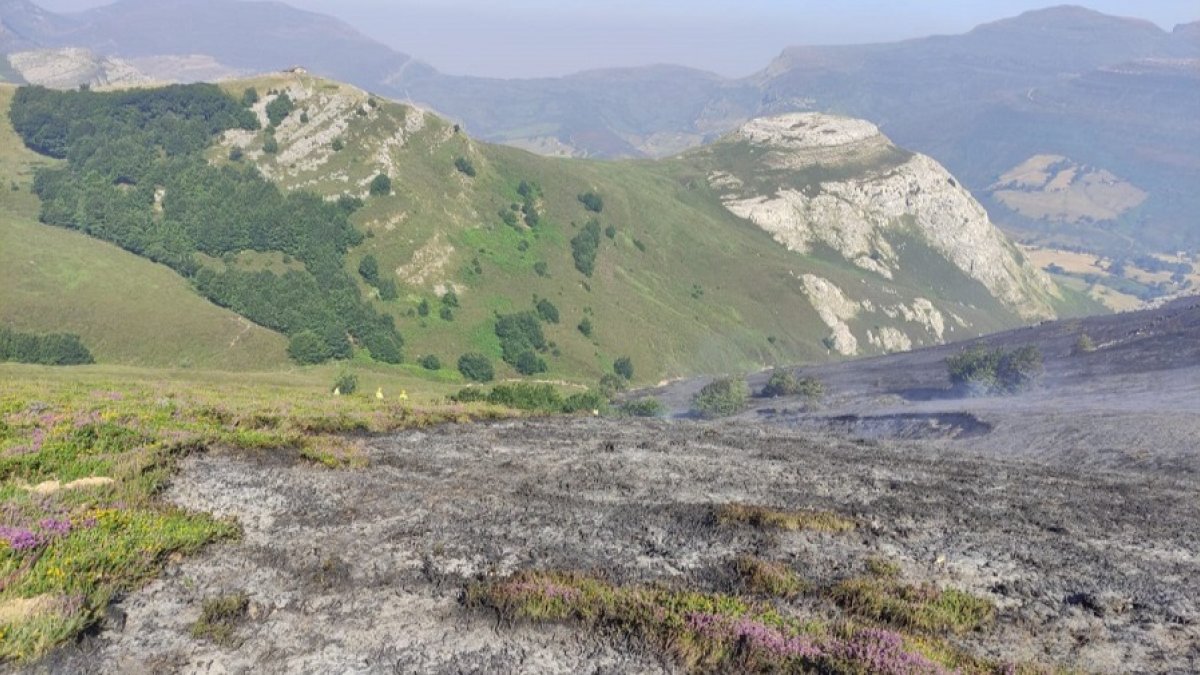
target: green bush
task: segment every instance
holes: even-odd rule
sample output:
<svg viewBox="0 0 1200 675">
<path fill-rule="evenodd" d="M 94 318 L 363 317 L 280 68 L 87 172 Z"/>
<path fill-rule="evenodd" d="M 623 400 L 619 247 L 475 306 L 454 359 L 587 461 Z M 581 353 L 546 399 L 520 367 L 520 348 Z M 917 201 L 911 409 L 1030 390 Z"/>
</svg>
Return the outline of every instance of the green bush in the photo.
<svg viewBox="0 0 1200 675">
<path fill-rule="evenodd" d="M 1078 355 L 1079 354 L 1090 353 L 1096 351 L 1097 348 L 1095 343 L 1091 337 L 1087 334 L 1083 332 L 1078 338 L 1073 348 L 1073 352 Z"/>
<path fill-rule="evenodd" d="M 502 351 L 502 359 L 526 375 L 545 371 L 545 364 L 538 359 L 535 352 L 545 351 L 548 346 L 542 328 L 539 316 L 530 310 L 517 313 L 497 316 L 495 333 L 499 339 Z"/>
<path fill-rule="evenodd" d="M 244 107 L 249 108 L 258 103 L 260 99 L 257 91 L 255 88 L 251 87 L 244 90 L 241 102 Z"/>
<path fill-rule="evenodd" d="M 577 326 L 578 331 L 586 337 L 591 338 L 594 330 L 592 322 L 586 316 Z"/>
<path fill-rule="evenodd" d="M 420 317 L 428 317 L 431 311 L 431 306 L 427 299 L 423 298 L 418 304 L 417 308 L 417 312 Z"/>
<path fill-rule="evenodd" d="M 448 398 L 455 403 L 465 403 L 486 402 L 488 398 L 488 392 L 480 387 L 471 386 L 460 390 Z"/>
<path fill-rule="evenodd" d="M 613 373 L 603 375 L 599 382 L 599 389 L 606 397 L 611 398 L 627 388 L 627 383 L 623 378 Z"/>
<path fill-rule="evenodd" d="M 564 400 L 561 410 L 564 414 L 590 413 L 594 412 L 605 413 L 608 409 L 608 401 L 600 392 L 589 390 L 590 391 L 573 394 Z"/>
<path fill-rule="evenodd" d="M 12 362 L 56 366 L 94 364 L 93 357 L 78 335 L 70 334 L 59 334 L 37 335 L 16 332 L 0 326 L 0 362 Z"/>
<path fill-rule="evenodd" d="M 461 305 L 459 299 L 455 291 L 452 289 L 447 291 L 441 298 L 441 301 L 444 306 L 452 308 L 457 308 Z"/>
<path fill-rule="evenodd" d="M 523 410 L 533 411 L 560 412 L 563 406 L 563 399 L 554 387 L 546 384 L 515 383 L 497 385 L 488 396 L 487 401 L 492 404 Z"/>
<path fill-rule="evenodd" d="M 613 368 L 614 372 L 628 382 L 634 378 L 634 367 L 631 358 L 627 356 L 623 356 L 615 361 Z"/>
<path fill-rule="evenodd" d="M 624 415 L 632 417 L 641 417 L 646 418 L 662 416 L 665 412 L 665 407 L 661 401 L 653 397 L 647 397 L 630 401 L 623 403 L 620 407 L 620 412 Z"/>
<path fill-rule="evenodd" d="M 544 360 L 531 350 L 527 350 L 520 353 L 512 364 L 519 373 L 526 376 L 536 375 L 548 371 L 548 366 Z"/>
<path fill-rule="evenodd" d="M 342 151 L 345 147 L 345 143 L 343 139 L 339 138 L 335 138 L 331 144 L 331 148 L 334 152 L 338 152 Z"/>
<path fill-rule="evenodd" d="M 765 398 L 772 398 L 790 396 L 801 396 L 812 402 L 819 401 L 825 394 L 824 386 L 819 380 L 810 377 L 798 378 L 790 371 L 782 370 L 777 370 L 771 376 L 761 392 L 761 396 Z"/>
<path fill-rule="evenodd" d="M 312 330 L 304 330 L 293 336 L 289 342 L 288 353 L 291 358 L 302 365 L 312 365 L 322 363 L 332 358 L 332 352 L 326 342 L 319 334 Z"/>
<path fill-rule="evenodd" d="M 347 372 L 342 374 L 335 380 L 334 389 L 344 395 L 354 394 L 357 390 L 359 382 L 358 377 L 352 373 Z"/>
<path fill-rule="evenodd" d="M 263 151 L 268 154 L 277 154 L 279 151 L 279 145 L 277 140 L 274 135 L 268 135 L 263 145 Z"/>
<path fill-rule="evenodd" d="M 454 321 L 455 317 L 454 312 L 452 308 L 448 306 L 442 306 L 439 311 L 439 316 L 443 321 L 450 322 Z"/>
<path fill-rule="evenodd" d="M 389 195 L 392 191 L 392 181 L 388 175 L 381 173 L 373 178 L 369 186 L 369 193 L 376 197 Z"/>
<path fill-rule="evenodd" d="M 956 387 L 974 395 L 1000 395 L 1017 393 L 1033 386 L 1044 371 L 1042 355 L 1036 346 L 1028 345 L 1006 351 L 1000 348 L 990 349 L 983 345 L 976 345 L 946 359 L 947 370 L 951 381 Z"/>
<path fill-rule="evenodd" d="M 399 299 L 399 292 L 398 287 L 395 281 L 391 279 L 382 279 L 377 285 L 380 295 L 380 299 L 384 301 L 393 301 Z"/>
<path fill-rule="evenodd" d="M 596 213 L 602 212 L 604 206 L 602 198 L 594 192 L 588 192 L 579 195 L 578 199 L 584 206 L 587 210 Z"/>
<path fill-rule="evenodd" d="M 601 232 L 599 223 L 593 220 L 585 225 L 583 231 L 571 240 L 572 253 L 576 269 L 588 277 L 592 277 L 601 239 Z"/>
<path fill-rule="evenodd" d="M 534 270 L 537 275 L 544 278 L 549 276 L 548 266 L 545 261 L 539 261 L 534 264 Z"/>
<path fill-rule="evenodd" d="M 477 382 L 490 382 L 494 379 L 495 375 L 493 366 L 490 360 L 485 355 L 477 353 L 468 353 L 461 356 L 457 364 L 458 370 L 463 376 L 469 380 Z"/>
<path fill-rule="evenodd" d="M 426 370 L 433 371 L 437 371 L 441 369 L 442 365 L 439 358 L 434 355 L 428 355 L 421 357 L 418 361 L 419 365 Z"/>
<path fill-rule="evenodd" d="M 609 224 L 604 230 L 605 236 L 611 240 L 615 239 L 617 232 L 617 228 L 613 225 Z"/>
<path fill-rule="evenodd" d="M 536 306 L 536 310 L 540 319 L 547 323 L 558 324 L 560 320 L 560 313 L 556 306 L 550 301 L 544 298 L 537 301 Z"/>
<path fill-rule="evenodd" d="M 288 117 L 295 108 L 295 104 L 287 93 L 283 93 L 278 96 L 269 103 L 266 107 L 266 113 L 271 127 L 277 127 Z"/>
<path fill-rule="evenodd" d="M 455 168 L 461 173 L 469 177 L 475 177 L 477 174 L 476 170 L 472 162 L 466 158 L 461 156 L 455 159 Z"/>
<path fill-rule="evenodd" d="M 358 269 L 359 274 L 371 285 L 378 285 L 379 281 L 379 268 L 377 260 L 373 255 L 367 254 L 360 262 Z"/>
<path fill-rule="evenodd" d="M 693 409 L 703 417 L 708 418 L 724 417 L 736 414 L 744 408 L 749 398 L 749 389 L 745 381 L 739 378 L 723 378 L 715 381 L 705 386 L 693 399 Z"/>
</svg>

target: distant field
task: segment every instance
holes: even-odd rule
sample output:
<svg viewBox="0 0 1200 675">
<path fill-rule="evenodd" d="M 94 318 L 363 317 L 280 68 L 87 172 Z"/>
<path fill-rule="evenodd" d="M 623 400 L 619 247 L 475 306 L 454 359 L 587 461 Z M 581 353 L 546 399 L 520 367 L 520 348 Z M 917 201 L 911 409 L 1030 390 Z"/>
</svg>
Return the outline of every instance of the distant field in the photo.
<svg viewBox="0 0 1200 675">
<path fill-rule="evenodd" d="M 1141 268 L 1132 263 L 1127 263 L 1123 277 L 1114 276 L 1110 270 L 1115 260 L 1097 254 L 1026 245 L 1021 245 L 1021 251 L 1034 265 L 1045 270 L 1055 265 L 1063 271 L 1053 275 L 1058 282 L 1066 287 L 1086 294 L 1110 309 L 1117 311 L 1127 311 L 1145 307 L 1146 301 L 1131 292 L 1139 287 L 1154 284 L 1172 284 L 1172 273 L 1163 271 L 1153 272 Z M 1200 262 L 1175 256 L 1157 255 L 1158 259 L 1166 263 L 1188 262 L 1196 269 L 1185 280 L 1185 285 L 1190 282 L 1190 286 L 1181 292 L 1200 292 Z M 1178 290 L 1178 284 L 1173 284 L 1174 289 Z"/>
<path fill-rule="evenodd" d="M 83 234 L 37 223 L 38 201 L 30 192 L 32 173 L 30 167 L 49 161 L 25 149 L 10 127 L 7 114 L 14 88 L 0 85 L 0 229 L 0 322 L 28 332 L 77 332 L 100 362 L 132 365 L 261 370 L 287 366 L 285 339 L 199 297 L 185 280 L 167 268 Z"/>
</svg>

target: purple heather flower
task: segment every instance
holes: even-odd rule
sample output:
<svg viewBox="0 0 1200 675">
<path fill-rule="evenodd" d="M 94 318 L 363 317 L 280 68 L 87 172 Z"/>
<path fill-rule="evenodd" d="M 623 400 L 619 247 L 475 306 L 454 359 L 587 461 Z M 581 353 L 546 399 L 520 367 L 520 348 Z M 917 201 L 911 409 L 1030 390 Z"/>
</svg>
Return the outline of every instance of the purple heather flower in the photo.
<svg viewBox="0 0 1200 675">
<path fill-rule="evenodd" d="M 18 551 L 26 551 L 40 547 L 44 542 L 43 536 L 24 528 L 0 527 L 0 538 L 6 541 L 13 550 Z"/>
<path fill-rule="evenodd" d="M 60 536 L 67 536 L 71 531 L 72 527 L 70 521 L 66 519 L 56 519 L 51 518 L 47 519 L 43 519 L 39 524 L 43 532 L 53 537 Z"/>
</svg>

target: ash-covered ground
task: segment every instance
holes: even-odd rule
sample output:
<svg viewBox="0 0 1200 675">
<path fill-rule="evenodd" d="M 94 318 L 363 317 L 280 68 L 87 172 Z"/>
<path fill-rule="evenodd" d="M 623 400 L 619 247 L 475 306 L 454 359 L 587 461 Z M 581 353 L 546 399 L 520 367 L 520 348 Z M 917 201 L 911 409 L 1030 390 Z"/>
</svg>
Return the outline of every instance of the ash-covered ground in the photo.
<svg viewBox="0 0 1200 675">
<path fill-rule="evenodd" d="M 30 669 L 35 672 L 340 673 L 607 673 L 674 672 L 678 665 L 643 642 L 567 624 L 510 623 L 461 602 L 471 581 L 530 569 L 583 571 L 618 584 L 666 583 L 707 592 L 728 591 L 730 561 L 745 553 L 785 563 L 818 589 L 786 609 L 819 620 L 838 620 L 838 610 L 819 589 L 865 574 L 869 559 L 897 563 L 904 581 L 960 589 L 992 601 L 998 614 L 987 628 L 948 638 L 954 645 L 981 657 L 1097 672 L 1200 672 L 1200 523 L 1200 307 L 1179 305 L 1158 312 L 1044 326 L 992 338 L 998 344 L 1037 343 L 1048 356 L 1044 386 L 1018 398 L 949 399 L 943 362 L 951 347 L 812 370 L 831 390 L 825 406 L 813 412 L 796 400 L 761 401 L 737 418 L 713 423 L 688 420 L 552 419 L 447 427 L 366 440 L 371 465 L 361 470 L 331 471 L 292 457 L 211 452 L 188 459 L 166 497 L 184 507 L 239 519 L 246 536 L 171 565 L 164 577 L 117 603 L 104 629 Z M 717 523 L 713 508 L 730 502 L 829 511 L 859 523 L 850 533 L 769 531 Z M 206 599 L 246 593 L 250 606 L 223 645 L 192 635 Z M 698 381 L 659 392 L 681 412 Z M 1083 330 L 1099 348 L 1083 355 L 1071 348 Z"/>
</svg>

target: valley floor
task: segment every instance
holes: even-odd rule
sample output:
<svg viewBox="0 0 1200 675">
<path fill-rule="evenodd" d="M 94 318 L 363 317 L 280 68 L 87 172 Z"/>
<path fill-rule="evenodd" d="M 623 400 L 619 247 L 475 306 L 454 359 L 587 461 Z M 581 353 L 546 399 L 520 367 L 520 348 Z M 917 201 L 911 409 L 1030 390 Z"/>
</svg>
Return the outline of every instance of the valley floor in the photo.
<svg viewBox="0 0 1200 675">
<path fill-rule="evenodd" d="M 464 589 L 474 582 L 530 569 L 580 571 L 620 585 L 666 583 L 706 592 L 731 592 L 730 563 L 740 555 L 781 562 L 800 576 L 809 590 L 795 597 L 772 599 L 782 614 L 836 622 L 852 609 L 831 599 L 830 589 L 882 562 L 907 583 L 929 582 L 984 598 L 996 607 L 995 619 L 976 629 L 944 637 L 948 644 L 978 657 L 1102 672 L 1197 671 L 1200 661 L 1200 477 L 1145 469 L 1104 470 L 986 457 L 926 443 L 851 440 L 762 424 L 554 419 L 441 427 L 372 438 L 367 445 L 369 469 L 333 471 L 271 454 L 218 453 L 188 457 L 166 497 L 181 506 L 239 519 L 245 535 L 171 567 L 165 576 L 120 602 L 104 630 L 30 668 L 30 672 L 601 672 L 674 672 L 679 665 L 641 641 L 595 634 L 573 623 L 498 622 L 495 612 L 463 605 Z M 859 524 L 853 532 L 777 531 L 729 525 L 714 519 L 714 508 L 733 502 L 832 512 Z M 244 593 L 249 605 L 224 647 L 192 635 L 206 600 Z"/>
</svg>

